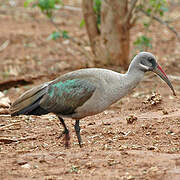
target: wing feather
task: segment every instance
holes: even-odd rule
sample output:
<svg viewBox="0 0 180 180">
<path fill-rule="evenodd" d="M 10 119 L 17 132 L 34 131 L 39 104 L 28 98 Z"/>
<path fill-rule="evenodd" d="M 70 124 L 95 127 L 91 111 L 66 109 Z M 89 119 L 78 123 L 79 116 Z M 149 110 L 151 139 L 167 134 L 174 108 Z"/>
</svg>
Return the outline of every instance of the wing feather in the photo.
<svg viewBox="0 0 180 180">
<path fill-rule="evenodd" d="M 35 102 L 46 93 L 46 89 L 48 85 L 48 83 L 44 83 L 43 85 L 40 85 L 31 89 L 27 91 L 23 94 L 12 104 L 10 108 L 11 114 L 15 114 L 16 112 L 20 111 L 25 108 L 29 106 Z"/>
<path fill-rule="evenodd" d="M 93 84 L 86 80 L 82 79 L 70 79 L 72 80 L 67 80 L 63 82 L 61 81 L 55 83 L 50 85 L 47 92 L 41 100 L 40 102 L 40 106 L 48 111 L 53 113 L 66 115 L 74 113 L 75 109 L 80 106 L 84 104 L 92 95 L 94 92 L 96 88 Z"/>
</svg>

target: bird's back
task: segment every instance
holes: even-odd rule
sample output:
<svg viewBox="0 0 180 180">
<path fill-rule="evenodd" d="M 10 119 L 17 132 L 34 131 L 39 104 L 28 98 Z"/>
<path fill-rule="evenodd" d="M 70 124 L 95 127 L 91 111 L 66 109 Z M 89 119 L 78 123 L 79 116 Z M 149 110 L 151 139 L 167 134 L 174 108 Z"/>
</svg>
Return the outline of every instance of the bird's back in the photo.
<svg viewBox="0 0 180 180">
<path fill-rule="evenodd" d="M 93 92 L 95 88 L 93 84 L 89 82 L 90 80 L 95 79 L 94 72 L 96 72 L 96 70 L 92 72 L 93 71 L 89 69 L 85 69 L 83 70 L 79 70 L 68 73 L 61 76 L 50 82 L 44 83 L 31 89 L 27 91 L 23 94 L 12 104 L 10 109 L 12 117 L 13 116 L 23 114 L 35 114 L 39 115 L 54 111 L 58 113 L 58 109 L 59 109 L 59 113 L 68 114 L 69 110 L 79 106 L 91 96 L 91 92 Z M 52 103 L 56 101 L 54 100 L 57 99 L 59 103 L 54 104 Z M 69 105 L 67 104 L 72 104 L 72 107 L 67 110 Z M 49 105 L 47 108 L 48 103 L 51 104 L 51 109 Z M 70 95 L 75 98 L 70 98 L 69 99 Z M 55 91 L 54 95 L 51 94 Z M 93 78 L 90 76 L 93 75 Z M 89 76 L 89 80 L 88 82 L 88 78 Z M 42 104 L 43 108 L 41 106 Z M 67 93 L 70 92 L 69 94 Z"/>
<path fill-rule="evenodd" d="M 104 110 L 107 106 L 113 102 L 111 99 L 112 96 L 110 90 L 113 90 L 113 86 L 117 81 L 119 77 L 119 73 L 109 70 L 97 68 L 88 68 L 86 69 L 82 69 L 65 74 L 57 78 L 53 81 L 45 83 L 30 90 L 26 92 L 17 100 L 13 103 L 11 107 L 11 111 L 12 115 L 27 114 L 35 114 L 39 115 L 44 114 L 51 112 L 76 118 L 81 118 L 87 115 L 95 114 Z M 86 107 L 82 106 L 86 104 Z"/>
</svg>

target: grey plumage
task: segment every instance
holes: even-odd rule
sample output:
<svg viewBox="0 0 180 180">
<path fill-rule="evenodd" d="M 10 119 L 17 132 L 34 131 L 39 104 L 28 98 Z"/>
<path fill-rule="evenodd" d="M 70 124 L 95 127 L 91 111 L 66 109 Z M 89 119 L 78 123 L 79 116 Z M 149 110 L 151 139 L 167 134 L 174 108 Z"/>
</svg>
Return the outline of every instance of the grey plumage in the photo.
<svg viewBox="0 0 180 180">
<path fill-rule="evenodd" d="M 79 124 L 79 119 L 102 112 L 112 104 L 114 103 L 124 96 L 135 87 L 136 87 L 143 77 L 146 71 L 152 71 L 159 75 L 162 79 L 166 81 L 173 92 L 175 94 L 174 90 L 170 82 L 165 74 L 157 63 L 154 56 L 151 53 L 143 52 L 137 55 L 132 61 L 130 65 L 127 73 L 123 74 L 118 73 L 110 70 L 98 68 L 91 68 L 83 69 L 71 72 L 59 77 L 53 81 L 48 82 L 34 88 L 26 92 L 17 100 L 12 104 L 11 109 L 11 116 L 16 115 L 23 114 L 32 115 L 30 114 L 39 115 L 46 114 L 50 112 L 55 113 L 59 118 L 65 130 L 63 132 L 65 136 L 66 145 L 68 145 L 69 137 L 69 132 L 66 126 L 62 117 L 70 117 L 76 120 L 75 128 L 78 139 L 79 145 L 81 145 L 80 129 Z"/>
<path fill-rule="evenodd" d="M 40 101 L 40 106 L 45 109 L 49 112 L 52 112 L 56 114 L 63 115 L 70 115 L 74 113 L 76 108 L 84 104 L 92 95 L 96 88 L 93 84 L 83 79 L 74 79 L 70 80 L 67 80 L 63 82 L 62 80 L 58 80 L 58 82 L 54 82 L 48 87 L 47 92 Z"/>
</svg>

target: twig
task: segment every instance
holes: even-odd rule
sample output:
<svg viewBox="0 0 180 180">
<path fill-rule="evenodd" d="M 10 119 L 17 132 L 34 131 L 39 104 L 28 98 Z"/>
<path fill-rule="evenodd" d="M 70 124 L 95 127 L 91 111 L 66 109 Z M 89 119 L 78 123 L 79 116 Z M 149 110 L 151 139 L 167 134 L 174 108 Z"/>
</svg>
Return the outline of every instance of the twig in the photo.
<svg viewBox="0 0 180 180">
<path fill-rule="evenodd" d="M 2 142 L 6 144 L 10 144 L 11 143 L 20 141 L 33 140 L 37 139 L 37 136 L 31 137 L 33 136 L 24 137 L 26 138 L 13 139 L 13 137 L 9 138 L 11 137 L 6 138 L 8 137 L 6 136 L 2 137 L 0 137 L 0 142 Z"/>
<path fill-rule="evenodd" d="M 137 4 L 138 0 L 132 0 L 130 9 L 129 10 L 125 18 L 125 23 L 127 23 L 130 19 L 132 15 L 132 13 L 135 7 L 136 7 L 136 2 Z"/>
<path fill-rule="evenodd" d="M 19 141 L 16 139 L 11 139 L 5 138 L 0 138 L 0 142 L 2 142 L 6 144 L 10 144 L 11 143 Z"/>
<path fill-rule="evenodd" d="M 0 47 L 0 52 L 4 50 L 9 44 L 9 40 L 6 40 Z"/>
<path fill-rule="evenodd" d="M 11 115 L 9 114 L 0 114 L 0 117 L 11 117 Z"/>
<path fill-rule="evenodd" d="M 7 124 L 7 125 L 0 127 L 0 130 L 3 130 L 7 128 L 15 125 L 19 125 L 21 123 L 17 122 L 15 123 Z"/>
<path fill-rule="evenodd" d="M 159 22 L 159 23 L 164 25 L 177 36 L 177 37 L 180 42 L 180 36 L 176 30 L 171 26 L 167 23 L 159 18 L 153 15 L 148 13 L 142 9 L 139 9 L 142 13 L 149 17 L 151 17 L 155 20 Z"/>
<path fill-rule="evenodd" d="M 17 139 L 17 141 L 24 141 L 29 140 L 33 140 L 37 139 L 37 136 L 32 136 L 34 137 L 31 136 L 26 137 Z"/>
<path fill-rule="evenodd" d="M 5 125 L 0 125 L 0 130 L 4 130 L 6 128 L 16 125 L 20 125 L 20 121 L 21 122 L 28 120 L 26 118 L 24 119 L 18 120 L 13 123 L 12 123 Z M 8 116 L 9 116 L 9 115 L 8 114 Z"/>
<path fill-rule="evenodd" d="M 131 28 L 135 26 L 136 23 L 139 18 L 139 16 L 136 16 L 131 18 L 131 22 L 129 24 L 130 29 Z"/>
</svg>

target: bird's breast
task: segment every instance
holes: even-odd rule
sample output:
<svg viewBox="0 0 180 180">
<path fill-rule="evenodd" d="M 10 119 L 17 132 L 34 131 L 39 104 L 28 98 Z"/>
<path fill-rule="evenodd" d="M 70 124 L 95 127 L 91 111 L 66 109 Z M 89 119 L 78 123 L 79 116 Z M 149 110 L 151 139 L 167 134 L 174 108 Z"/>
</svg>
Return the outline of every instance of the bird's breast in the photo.
<svg viewBox="0 0 180 180">
<path fill-rule="evenodd" d="M 117 101 L 123 96 L 125 95 L 125 92 L 119 84 L 118 85 L 119 81 L 114 81 L 114 79 L 109 80 L 103 79 L 98 85 L 94 93 L 88 101 L 87 101 L 81 106 L 76 109 L 76 113 L 75 116 L 83 117 L 100 113 L 101 112 L 108 108 L 109 106 Z"/>
</svg>

